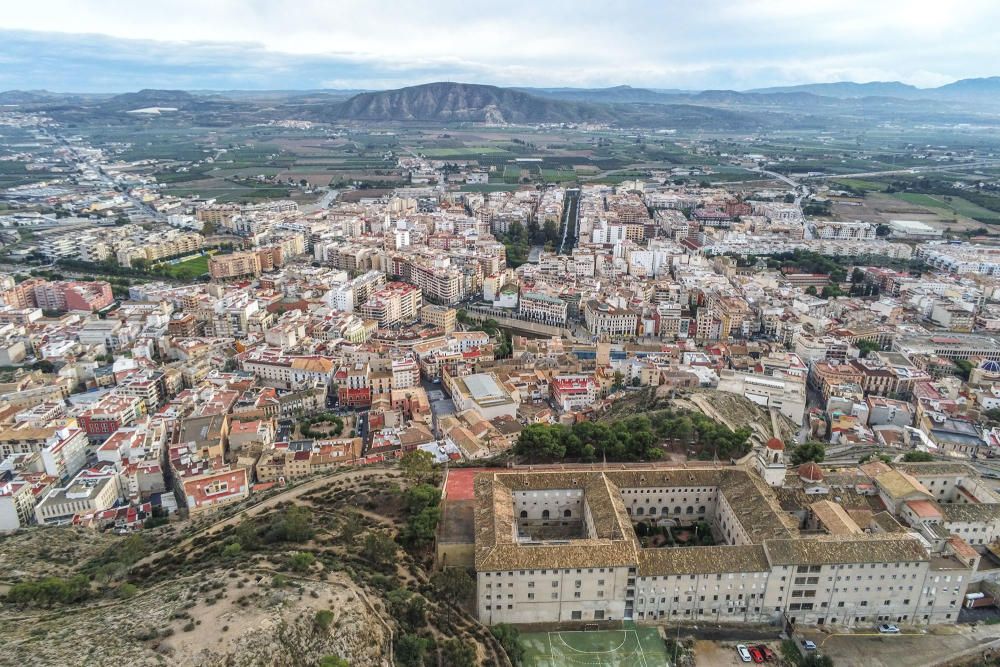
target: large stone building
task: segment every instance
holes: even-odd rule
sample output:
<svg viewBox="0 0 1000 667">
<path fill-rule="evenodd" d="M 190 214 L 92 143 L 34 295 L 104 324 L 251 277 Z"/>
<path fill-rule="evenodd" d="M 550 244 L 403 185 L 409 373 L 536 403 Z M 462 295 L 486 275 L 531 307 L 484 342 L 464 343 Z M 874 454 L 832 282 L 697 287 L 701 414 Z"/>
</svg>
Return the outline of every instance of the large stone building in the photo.
<svg viewBox="0 0 1000 667">
<path fill-rule="evenodd" d="M 856 510 L 846 501 L 869 502 L 852 488 L 843 497 L 832 495 L 817 465 L 789 473 L 784 488 L 772 489 L 757 473 L 782 461 L 780 449 L 770 445 L 753 471 L 742 466 L 627 469 L 623 470 L 496 471 L 475 474 L 474 547 L 472 558 L 478 582 L 478 617 L 487 624 L 613 621 L 627 619 L 638 621 L 784 623 L 869 627 L 879 621 L 921 625 L 955 622 L 979 555 L 956 534 L 932 542 L 923 526 L 905 527 L 886 511 Z M 447 543 L 454 565 L 462 545 Z M 937 470 L 927 470 L 928 477 L 941 476 Z M 951 479 L 955 471 L 940 473 Z"/>
</svg>

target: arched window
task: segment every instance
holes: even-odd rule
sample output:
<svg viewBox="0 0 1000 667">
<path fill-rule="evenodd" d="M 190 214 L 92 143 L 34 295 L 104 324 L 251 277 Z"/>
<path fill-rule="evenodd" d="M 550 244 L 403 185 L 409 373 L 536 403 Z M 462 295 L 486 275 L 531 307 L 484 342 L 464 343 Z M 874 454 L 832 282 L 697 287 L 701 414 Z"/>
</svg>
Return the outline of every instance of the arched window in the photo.
<svg viewBox="0 0 1000 667">
<path fill-rule="evenodd" d="M 522 510 L 520 513 L 520 518 L 522 518 L 523 519 L 528 517 L 528 514 L 526 510 Z"/>
<path fill-rule="evenodd" d="M 638 507 L 640 508 L 637 508 L 636 513 L 637 515 L 642 516 L 644 512 L 644 510 L 642 507 Z"/>
<path fill-rule="evenodd" d="M 656 515 L 657 513 L 657 509 L 656 507 L 653 507 L 649 508 L 649 514 L 652 515 Z"/>
<path fill-rule="evenodd" d="M 686 514 L 688 514 L 689 515 L 694 513 L 694 507 L 692 506 L 688 506 L 686 509 Z"/>
<path fill-rule="evenodd" d="M 544 519 L 548 519 L 550 517 L 550 513 L 549 510 L 545 509 L 547 510 L 543 510 L 542 514 L 542 518 Z"/>
<path fill-rule="evenodd" d="M 564 512 L 564 517 L 568 518 L 572 516 L 572 513 L 570 509 L 566 509 Z"/>
<path fill-rule="evenodd" d="M 664 515 L 668 515 L 669 513 L 669 508 L 665 506 L 666 507 L 661 508 L 661 514 Z"/>
<path fill-rule="evenodd" d="M 706 507 L 704 506 L 699 506 L 698 511 L 699 514 L 705 514 L 706 512 Z"/>
<path fill-rule="evenodd" d="M 682 513 L 682 508 L 679 506 L 675 506 L 674 509 L 674 514 L 678 515 Z"/>
<path fill-rule="evenodd" d="M 779 461 L 779 455 L 778 453 L 774 453 L 773 458 L 773 463 L 777 464 Z"/>
</svg>

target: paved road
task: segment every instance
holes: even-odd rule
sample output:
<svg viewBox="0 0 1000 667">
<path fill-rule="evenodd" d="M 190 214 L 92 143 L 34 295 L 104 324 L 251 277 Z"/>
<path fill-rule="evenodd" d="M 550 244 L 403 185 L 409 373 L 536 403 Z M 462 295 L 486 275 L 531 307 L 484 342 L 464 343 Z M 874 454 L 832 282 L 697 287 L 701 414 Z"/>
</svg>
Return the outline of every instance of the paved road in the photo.
<svg viewBox="0 0 1000 667">
<path fill-rule="evenodd" d="M 844 178 L 852 178 L 901 174 L 930 173 L 940 171 L 947 171 L 964 170 L 972 168 L 986 168 L 1000 165 L 1000 160 L 993 159 L 961 163 L 955 163 L 924 167 L 920 166 L 905 169 L 851 173 L 845 174 L 826 174 L 802 177 L 809 180 L 818 180 Z"/>
</svg>

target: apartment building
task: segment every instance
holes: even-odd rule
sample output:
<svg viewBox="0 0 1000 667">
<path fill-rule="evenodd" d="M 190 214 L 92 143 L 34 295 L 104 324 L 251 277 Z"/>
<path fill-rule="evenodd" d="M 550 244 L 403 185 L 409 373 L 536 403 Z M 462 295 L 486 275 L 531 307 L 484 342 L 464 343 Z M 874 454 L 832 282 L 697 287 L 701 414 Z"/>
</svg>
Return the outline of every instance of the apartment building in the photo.
<svg viewBox="0 0 1000 667">
<path fill-rule="evenodd" d="M 569 412 L 583 409 L 593 404 L 598 399 L 598 388 L 593 376 L 573 375 L 561 375 L 552 377 L 550 384 L 552 400 L 556 408 L 563 412 Z"/>
<path fill-rule="evenodd" d="M 261 274 L 260 256 L 253 252 L 238 252 L 226 255 L 213 255 L 209 260 L 209 272 L 212 280 L 228 280 L 257 277 Z"/>
<path fill-rule="evenodd" d="M 518 305 L 518 313 L 522 318 L 550 325 L 561 326 L 565 325 L 567 320 L 568 304 L 557 297 L 543 292 L 526 290 L 521 292 Z"/>
<path fill-rule="evenodd" d="M 192 515 L 198 513 L 243 500 L 250 495 L 250 487 L 248 468 L 239 467 L 234 468 L 222 463 L 220 459 L 206 459 L 201 457 L 193 445 L 186 443 L 170 448 L 168 457 L 174 476 L 175 490 Z"/>
<path fill-rule="evenodd" d="M 43 310 L 60 312 L 71 311 L 79 311 L 94 312 L 105 308 L 115 302 L 110 284 L 104 281 L 83 282 L 75 281 L 39 281 L 32 284 L 32 304 Z"/>
<path fill-rule="evenodd" d="M 110 393 L 104 396 L 97 402 L 86 408 L 78 417 L 78 423 L 92 441 L 102 441 L 123 426 L 130 426 L 146 413 L 146 406 L 143 400 L 137 396 L 129 396 Z"/>
<path fill-rule="evenodd" d="M 300 441 L 288 443 L 277 443 L 274 448 L 263 452 L 254 467 L 257 480 L 262 483 L 281 479 L 294 480 L 334 469 L 339 466 L 351 464 L 362 455 L 362 439 L 356 437 L 330 440 Z"/>
<path fill-rule="evenodd" d="M 423 306 L 420 310 L 420 319 L 421 323 L 440 328 L 447 335 L 455 331 L 457 327 L 457 311 L 453 308 L 432 304 Z"/>
<path fill-rule="evenodd" d="M 403 282 L 392 282 L 371 295 L 368 301 L 361 305 L 358 309 L 359 316 L 375 320 L 379 323 L 379 327 L 385 328 L 415 321 L 423 304 L 421 288 Z"/>
<path fill-rule="evenodd" d="M 584 307 L 584 317 L 587 329 L 593 336 L 626 337 L 635 336 L 638 328 L 639 314 L 631 309 L 616 307 L 602 301 L 592 299 L 585 302 Z"/>
<path fill-rule="evenodd" d="M 117 471 L 111 466 L 102 466 L 93 469 L 81 470 L 67 486 L 53 489 L 35 506 L 35 516 L 38 523 L 44 525 L 61 525 L 70 523 L 77 514 L 85 514 L 110 508 L 114 506 L 122 496 L 121 480 Z"/>
</svg>

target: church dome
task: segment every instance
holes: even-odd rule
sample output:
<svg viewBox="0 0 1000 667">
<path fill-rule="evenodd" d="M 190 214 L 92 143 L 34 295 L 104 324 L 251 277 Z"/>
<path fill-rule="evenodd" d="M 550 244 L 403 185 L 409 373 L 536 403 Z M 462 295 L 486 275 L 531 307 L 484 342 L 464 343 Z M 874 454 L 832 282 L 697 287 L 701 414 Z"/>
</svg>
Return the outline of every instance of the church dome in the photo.
<svg viewBox="0 0 1000 667">
<path fill-rule="evenodd" d="M 779 451 L 784 451 L 785 447 L 784 443 L 780 439 L 776 438 L 771 438 L 766 444 L 767 449 Z"/>
<path fill-rule="evenodd" d="M 823 480 L 823 474 L 821 468 L 814 462 L 807 462 L 799 466 L 798 473 L 799 477 L 804 481 L 811 482 L 818 482 Z"/>
</svg>

